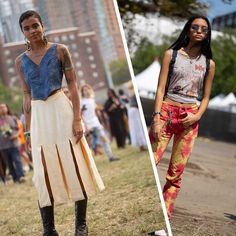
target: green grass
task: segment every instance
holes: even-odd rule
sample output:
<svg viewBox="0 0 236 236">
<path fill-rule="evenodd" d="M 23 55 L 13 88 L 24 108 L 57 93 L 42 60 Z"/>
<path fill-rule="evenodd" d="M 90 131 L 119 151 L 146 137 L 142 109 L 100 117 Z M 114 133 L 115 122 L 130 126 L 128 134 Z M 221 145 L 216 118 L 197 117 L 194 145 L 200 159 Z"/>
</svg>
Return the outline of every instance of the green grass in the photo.
<svg viewBox="0 0 236 236">
<path fill-rule="evenodd" d="M 94 157 L 99 171 L 104 181 L 106 189 L 89 199 L 87 217 L 89 229 L 89 235 L 104 236 L 116 235 L 120 236 L 145 235 L 150 231 L 165 228 L 165 224 L 150 160 L 147 152 L 139 152 L 138 149 L 127 146 L 127 148 L 122 150 L 118 150 L 113 146 L 115 156 L 120 157 L 120 161 L 113 162 L 109 163 L 105 156 Z M 31 173 L 26 176 L 26 183 L 22 184 L 14 184 L 9 182 L 6 186 L 0 184 L 0 231 L 1 236 L 15 235 L 19 236 L 38 235 L 42 232 L 41 222 L 37 205 L 36 191 L 31 181 L 32 175 Z M 67 204 L 55 207 L 55 217 L 56 227 L 60 235 L 65 236 L 73 235 L 74 231 L 74 208 L 72 203 Z"/>
</svg>

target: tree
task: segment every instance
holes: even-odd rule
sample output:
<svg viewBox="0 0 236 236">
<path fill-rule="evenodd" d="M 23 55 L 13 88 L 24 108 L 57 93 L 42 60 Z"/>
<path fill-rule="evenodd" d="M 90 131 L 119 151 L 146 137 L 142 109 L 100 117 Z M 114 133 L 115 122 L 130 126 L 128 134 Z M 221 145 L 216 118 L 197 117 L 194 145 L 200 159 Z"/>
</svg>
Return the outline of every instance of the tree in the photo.
<svg viewBox="0 0 236 236">
<path fill-rule="evenodd" d="M 146 68 L 156 59 L 161 63 L 163 56 L 164 53 L 175 39 L 177 38 L 177 32 L 170 37 L 168 36 L 163 36 L 162 38 L 163 44 L 159 45 L 155 45 L 148 40 L 147 38 L 143 38 L 132 58 L 132 63 L 135 75 L 136 74 L 137 74 L 144 70 Z"/>
<path fill-rule="evenodd" d="M 126 34 L 126 38 L 128 46 L 130 49 L 139 44 L 140 40 L 143 37 L 139 33 L 135 31 L 133 26 L 134 20 L 136 15 L 141 15 L 145 17 L 152 15 L 157 17 L 160 16 L 164 16 L 173 18 L 181 20 L 188 18 L 194 14 L 200 14 L 207 15 L 207 4 L 203 3 L 198 0 L 144 0 L 146 1 L 138 0 L 117 0 L 123 24 Z"/>
<path fill-rule="evenodd" d="M 212 43 L 213 58 L 216 64 L 216 69 L 214 81 L 213 83 L 212 94 L 214 96 L 220 93 L 228 94 L 230 92 L 234 92 L 232 93 L 236 94 L 236 72 L 235 68 L 236 60 L 236 32 L 232 31 L 226 31 L 222 36 L 218 36 Z"/>
<path fill-rule="evenodd" d="M 196 13 L 202 14 L 207 8 L 207 4 L 203 3 L 198 0 L 148 0 L 144 1 L 140 0 L 119 0 L 117 1 L 118 3 L 120 12 L 122 19 L 127 20 L 131 18 L 136 14 L 146 15 L 147 14 L 156 14 L 158 11 L 160 15 L 171 17 L 187 18 L 194 14 L 198 14 Z"/>
<path fill-rule="evenodd" d="M 128 46 L 130 49 L 137 45 L 141 41 L 138 39 L 143 37 L 137 32 L 135 32 L 133 25 L 133 21 L 136 15 L 141 15 L 145 17 L 150 16 L 165 16 L 171 18 L 175 20 L 184 20 L 195 14 L 206 15 L 208 10 L 208 5 L 202 1 L 198 0 L 117 0 L 123 24 L 126 34 L 126 38 Z M 231 4 L 233 0 L 221 0 L 226 4 Z"/>
<path fill-rule="evenodd" d="M 22 94 L 20 90 L 21 89 L 15 88 L 11 88 L 7 87 L 0 83 L 0 103 L 6 103 L 10 108 L 13 112 L 21 113 L 22 101 Z"/>
<path fill-rule="evenodd" d="M 115 85 L 118 85 L 128 81 L 131 79 L 129 70 L 127 62 L 125 59 L 118 59 L 120 60 L 115 60 L 110 63 L 110 65 L 109 65 L 112 76 L 113 81 Z"/>
</svg>

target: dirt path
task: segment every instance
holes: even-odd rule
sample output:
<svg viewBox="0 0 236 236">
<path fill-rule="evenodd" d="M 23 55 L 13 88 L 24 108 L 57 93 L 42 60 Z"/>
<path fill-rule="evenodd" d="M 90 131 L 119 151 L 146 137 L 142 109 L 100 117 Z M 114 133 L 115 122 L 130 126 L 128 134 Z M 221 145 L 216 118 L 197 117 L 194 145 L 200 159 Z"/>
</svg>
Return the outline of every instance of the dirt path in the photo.
<svg viewBox="0 0 236 236">
<path fill-rule="evenodd" d="M 175 208 L 171 224 L 172 225 L 173 235 L 222 235 L 236 236 L 236 145 L 222 142 L 213 141 L 208 139 L 198 138 L 196 142 L 192 155 L 183 176 L 182 188 L 178 197 Z M 160 164 L 158 169 L 161 182 L 163 187 L 163 185 L 170 155 L 170 146 Z"/>
</svg>

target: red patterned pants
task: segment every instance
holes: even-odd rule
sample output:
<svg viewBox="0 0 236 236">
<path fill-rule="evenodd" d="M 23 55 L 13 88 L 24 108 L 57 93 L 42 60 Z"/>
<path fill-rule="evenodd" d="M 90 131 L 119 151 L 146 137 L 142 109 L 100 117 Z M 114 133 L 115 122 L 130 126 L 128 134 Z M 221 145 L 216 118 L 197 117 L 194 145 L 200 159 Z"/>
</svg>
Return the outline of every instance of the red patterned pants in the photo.
<svg viewBox="0 0 236 236">
<path fill-rule="evenodd" d="M 163 195 L 165 202 L 167 211 L 169 218 L 171 217 L 174 203 L 180 190 L 182 174 L 192 151 L 194 141 L 197 136 L 198 132 L 198 122 L 197 122 L 190 126 L 184 127 L 180 119 L 188 112 L 193 114 L 197 113 L 198 109 L 197 105 L 182 106 L 178 106 L 170 104 L 164 101 L 162 105 L 161 111 L 161 115 L 162 133 L 160 140 L 157 144 L 157 148 L 155 157 L 156 159 L 156 164 L 158 165 L 169 142 L 173 135 L 174 137 L 171 158 L 170 160 L 166 178 L 166 183 L 163 189 Z"/>
</svg>

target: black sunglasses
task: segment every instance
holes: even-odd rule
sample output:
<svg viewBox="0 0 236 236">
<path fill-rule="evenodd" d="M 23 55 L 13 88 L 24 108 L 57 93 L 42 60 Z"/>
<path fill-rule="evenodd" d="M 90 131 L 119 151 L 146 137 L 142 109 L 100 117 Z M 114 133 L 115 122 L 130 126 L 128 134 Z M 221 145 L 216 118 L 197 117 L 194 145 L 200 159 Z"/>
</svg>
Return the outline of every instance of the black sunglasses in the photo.
<svg viewBox="0 0 236 236">
<path fill-rule="evenodd" d="M 196 24 L 192 24 L 194 25 L 191 25 L 191 29 L 195 32 L 198 32 L 199 28 L 201 28 L 201 32 L 205 34 L 209 33 L 208 32 L 208 27 L 204 26 L 200 26 Z"/>
</svg>

